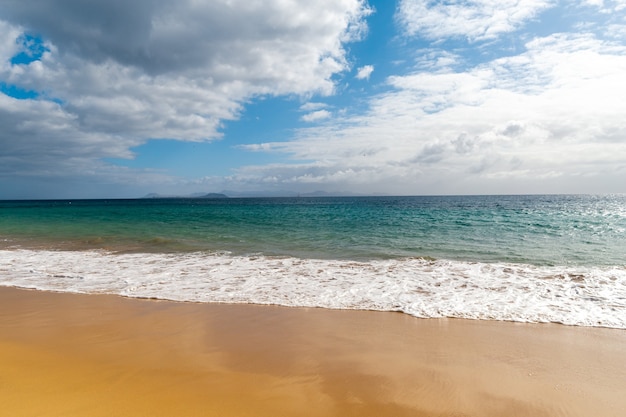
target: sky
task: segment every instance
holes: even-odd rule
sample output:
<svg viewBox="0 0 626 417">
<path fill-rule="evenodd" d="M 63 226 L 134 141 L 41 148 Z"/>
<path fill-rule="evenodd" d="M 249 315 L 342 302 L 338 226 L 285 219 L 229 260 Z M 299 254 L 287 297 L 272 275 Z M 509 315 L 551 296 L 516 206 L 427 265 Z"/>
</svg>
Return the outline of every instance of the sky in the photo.
<svg viewBox="0 0 626 417">
<path fill-rule="evenodd" d="M 61 198 L 135 198 L 151 193 L 178 195 L 227 191 L 229 195 L 281 195 L 316 192 L 375 195 L 626 193 L 626 0 L 443 0 L 132 0 L 1 0 L 0 5 L 0 199 Z"/>
</svg>

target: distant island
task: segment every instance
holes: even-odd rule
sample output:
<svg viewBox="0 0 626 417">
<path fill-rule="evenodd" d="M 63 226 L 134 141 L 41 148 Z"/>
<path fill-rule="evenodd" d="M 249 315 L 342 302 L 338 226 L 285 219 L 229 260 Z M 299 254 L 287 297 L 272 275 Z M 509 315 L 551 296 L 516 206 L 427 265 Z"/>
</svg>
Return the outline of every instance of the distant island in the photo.
<svg viewBox="0 0 626 417">
<path fill-rule="evenodd" d="M 243 191 L 223 190 L 219 193 L 196 193 L 185 195 L 173 195 L 154 193 L 150 193 L 142 197 L 144 199 L 174 199 L 178 198 L 195 199 L 214 199 L 237 198 L 262 198 L 285 197 L 347 197 L 362 196 L 362 194 L 358 194 L 346 191 L 334 192 L 319 191 L 307 192 L 298 192 L 287 190 Z"/>
<path fill-rule="evenodd" d="M 180 198 L 186 198 L 209 199 L 225 199 L 229 198 L 227 195 L 219 193 L 194 194 L 185 196 L 180 196 L 162 195 L 155 193 L 150 193 L 141 198 L 150 199 L 157 199 Z"/>
</svg>

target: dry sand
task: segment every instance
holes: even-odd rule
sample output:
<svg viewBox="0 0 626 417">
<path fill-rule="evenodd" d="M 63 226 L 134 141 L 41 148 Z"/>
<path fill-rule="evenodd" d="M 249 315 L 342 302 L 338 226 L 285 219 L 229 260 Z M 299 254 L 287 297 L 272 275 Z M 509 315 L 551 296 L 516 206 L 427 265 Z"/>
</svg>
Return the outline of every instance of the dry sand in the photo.
<svg viewBox="0 0 626 417">
<path fill-rule="evenodd" d="M 0 287 L 0 416 L 108 416 L 397 416 L 534 416 L 623 417 L 626 413 L 626 331 L 621 330 L 447 319 L 417 319 L 403 314 L 243 305 L 215 305 L 127 299 L 114 296 L 46 293 Z"/>
</svg>

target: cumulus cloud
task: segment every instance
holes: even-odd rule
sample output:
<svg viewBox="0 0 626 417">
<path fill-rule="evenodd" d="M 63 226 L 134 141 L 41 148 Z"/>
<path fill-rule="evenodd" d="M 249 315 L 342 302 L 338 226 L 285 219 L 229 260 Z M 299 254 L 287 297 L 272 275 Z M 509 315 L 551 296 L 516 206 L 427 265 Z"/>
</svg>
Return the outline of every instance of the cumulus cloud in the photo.
<svg viewBox="0 0 626 417">
<path fill-rule="evenodd" d="M 331 117 L 331 113 L 329 111 L 325 110 L 319 110 L 307 114 L 303 116 L 302 117 L 301 119 L 306 122 L 313 122 L 322 120 L 327 119 Z"/>
<path fill-rule="evenodd" d="M 515 31 L 528 21 L 544 10 L 555 5 L 555 0 L 503 0 L 499 1 L 485 0 L 474 0 L 466 1 L 456 0 L 441 2 L 436 2 L 425 0 L 400 0 L 397 17 L 407 34 L 411 36 L 420 36 L 434 40 L 452 37 L 464 37 L 472 41 L 492 39 L 503 33 Z"/>
<path fill-rule="evenodd" d="M 355 78 L 362 80 L 369 79 L 374 70 L 374 66 L 372 65 L 365 65 L 365 66 L 358 68 Z"/>
<path fill-rule="evenodd" d="M 235 80 L 255 82 L 263 80 L 274 88 L 295 91 L 292 83 L 296 77 L 304 90 L 329 88 L 325 77 L 344 64 L 344 54 L 341 43 L 357 36 L 366 10 L 361 2 L 355 0 L 327 1 L 315 4 L 299 1 L 287 2 L 272 0 L 261 3 L 242 0 L 195 1 L 141 0 L 130 2 L 119 0 L 80 2 L 72 0 L 35 0 L 27 2 L 10 1 L 1 9 L 10 21 L 37 32 L 57 45 L 62 54 L 72 54 L 92 63 L 104 63 L 110 60 L 122 65 L 138 68 L 144 73 L 155 75 L 171 73 L 198 74 L 210 77 L 217 83 Z M 291 65 L 284 63 L 286 57 L 291 57 Z"/>
<path fill-rule="evenodd" d="M 303 111 L 307 112 L 314 111 L 326 108 L 328 106 L 326 103 L 316 102 L 308 102 L 300 106 L 300 110 Z"/>
<path fill-rule="evenodd" d="M 364 19 L 370 12 L 363 0 L 282 1 L 216 0 L 212 1 L 172 0 L 95 0 L 88 2 L 69 0 L 35 0 L 26 2 L 9 0 L 0 5 L 0 82 L 22 91 L 36 91 L 37 99 L 17 100 L 0 93 L 0 118 L 3 128 L 0 134 L 4 162 L 12 161 L 25 169 L 33 164 L 61 169 L 79 159 L 131 158 L 129 149 L 151 138 L 167 138 L 191 141 L 211 140 L 219 137 L 223 121 L 237 119 L 245 101 L 258 96 L 332 94 L 335 86 L 332 76 L 349 68 L 344 43 L 357 40 L 364 32 Z M 28 46 L 18 41 L 26 34 L 37 36 L 44 47 L 40 59 L 25 63 L 10 62 L 19 52 L 28 52 Z"/>
<path fill-rule="evenodd" d="M 626 91 L 625 0 L 589 0 L 575 4 L 555 0 L 455 1 L 399 0 L 395 16 L 402 38 L 386 44 L 385 54 L 361 56 L 373 63 L 356 69 L 357 80 L 387 71 L 386 83 L 368 91 L 364 82 L 357 93 L 340 74 L 351 70 L 346 43 L 362 38 L 366 32 L 365 19 L 371 12 L 364 0 L 281 1 L 204 0 L 93 0 L 86 2 L 71 0 L 0 1 L 0 179 L 18 188 L 20 178 L 86 177 L 101 181 L 168 184 L 174 188 L 286 189 L 400 193 L 587 192 L 622 190 L 626 168 Z M 299 129 L 288 123 L 290 137 L 261 131 L 259 144 L 251 137 L 236 149 L 271 153 L 272 164 L 240 166 L 229 176 L 176 180 L 156 170 L 134 170 L 106 163 L 107 159 L 134 158 L 132 149 L 152 137 L 204 142 L 220 138 L 225 122 L 238 119 L 249 102 L 271 96 L 296 97 L 304 101 L 289 117 L 311 124 Z M 542 12 L 559 6 L 559 21 L 536 21 L 555 17 Z M 388 65 L 375 59 L 403 59 L 403 65 Z"/>
<path fill-rule="evenodd" d="M 626 84 L 622 82 L 626 69 L 626 47 L 598 39 L 590 34 L 557 34 L 529 41 L 523 54 L 495 59 L 457 72 L 420 72 L 390 77 L 387 82 L 394 90 L 372 97 L 367 114 L 347 117 L 333 124 L 301 130 L 296 141 L 269 144 L 273 151 L 281 151 L 291 155 L 294 161 L 319 161 L 246 168 L 239 172 L 248 181 L 267 177 L 278 183 L 328 184 L 339 190 L 350 189 L 363 192 L 373 187 L 391 193 L 462 193 L 469 189 L 485 192 L 563 192 L 566 179 L 581 185 L 591 178 L 597 182 L 588 192 L 600 192 L 617 188 L 626 171 L 626 101 Z"/>
<path fill-rule="evenodd" d="M 626 9 L 626 1 L 622 0 L 584 0 L 581 2 L 583 6 L 584 5 L 598 7 L 602 13 L 611 13 L 618 12 L 622 10 Z"/>
</svg>

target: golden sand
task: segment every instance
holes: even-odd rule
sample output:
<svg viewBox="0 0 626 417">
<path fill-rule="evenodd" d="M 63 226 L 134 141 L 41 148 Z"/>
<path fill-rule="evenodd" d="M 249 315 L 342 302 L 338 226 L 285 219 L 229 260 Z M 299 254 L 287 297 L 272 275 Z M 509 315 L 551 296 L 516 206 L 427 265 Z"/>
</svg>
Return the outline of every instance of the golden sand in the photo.
<svg viewBox="0 0 626 417">
<path fill-rule="evenodd" d="M 215 305 L 127 299 L 115 296 L 62 294 L 0 288 L 0 416 L 222 416 L 468 416 L 514 416 L 623 417 L 626 409 L 626 330 L 444 319 L 421 320 L 403 314 L 243 305 Z"/>
</svg>

